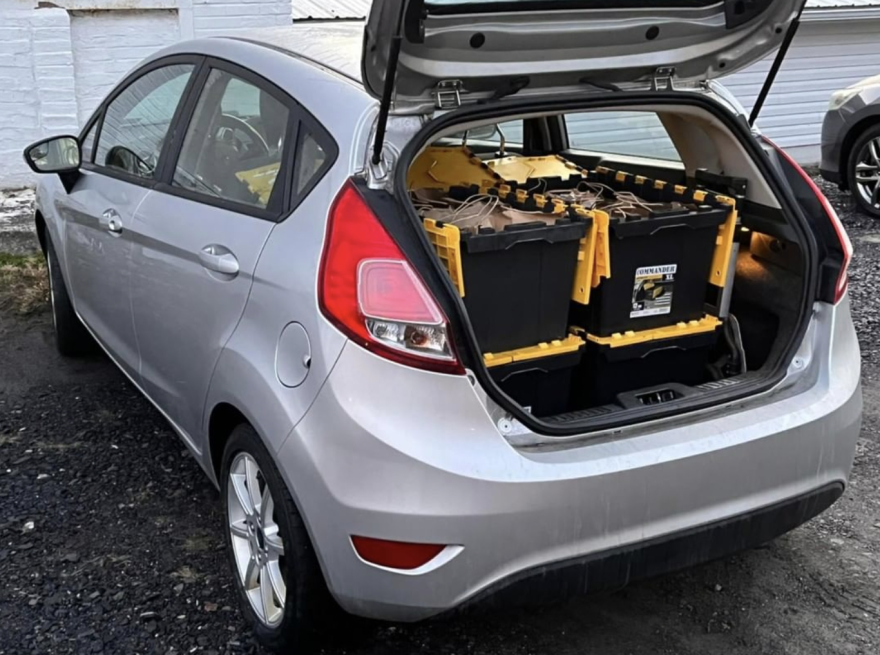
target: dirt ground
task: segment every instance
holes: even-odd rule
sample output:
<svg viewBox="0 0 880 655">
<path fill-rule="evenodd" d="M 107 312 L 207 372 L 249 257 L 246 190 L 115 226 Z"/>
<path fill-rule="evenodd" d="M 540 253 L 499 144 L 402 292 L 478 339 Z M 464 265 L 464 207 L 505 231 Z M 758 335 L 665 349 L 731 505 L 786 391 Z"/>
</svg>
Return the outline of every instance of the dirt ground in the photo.
<svg viewBox="0 0 880 655">
<path fill-rule="evenodd" d="M 256 652 L 251 636 L 237 609 L 222 543 L 218 495 L 156 411 L 102 358 L 76 362 L 61 359 L 53 352 L 50 315 L 44 310 L 21 316 L 9 302 L 0 308 L 0 655 L 32 653 L 197 653 Z M 848 198 L 826 187 L 844 218 L 856 248 L 850 289 L 863 352 L 864 426 L 852 478 L 843 498 L 825 514 L 769 545 L 685 572 L 636 584 L 620 592 L 536 610 L 503 612 L 419 625 L 393 625 L 340 621 L 320 642 L 317 652 L 336 655 L 483 654 L 487 655 L 564 654 L 866 654 L 880 654 L 880 370 L 878 335 L 880 299 L 874 288 L 880 269 L 880 224 L 852 213 Z M 15 252 L 27 251 L 34 243 L 16 227 Z"/>
</svg>

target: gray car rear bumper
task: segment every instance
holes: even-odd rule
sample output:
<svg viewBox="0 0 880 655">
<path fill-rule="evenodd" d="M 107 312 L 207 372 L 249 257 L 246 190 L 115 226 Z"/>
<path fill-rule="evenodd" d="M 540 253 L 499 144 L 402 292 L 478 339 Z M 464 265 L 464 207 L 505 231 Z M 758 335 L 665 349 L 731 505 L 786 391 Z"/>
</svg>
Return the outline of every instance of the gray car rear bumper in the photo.
<svg viewBox="0 0 880 655">
<path fill-rule="evenodd" d="M 769 391 L 771 401 L 748 408 L 739 406 L 685 422 L 655 424 L 622 438 L 582 443 L 566 449 L 517 450 L 502 437 L 484 407 L 485 397 L 467 378 L 419 372 L 381 359 L 349 343 L 309 412 L 278 453 L 281 468 L 306 519 L 331 591 L 344 608 L 359 615 L 392 620 L 417 620 L 444 613 L 533 572 L 555 570 L 559 562 L 588 562 L 622 549 L 635 553 L 696 529 L 732 521 L 847 481 L 860 428 L 859 351 L 846 300 L 834 308 L 820 304 L 800 356 L 806 364 L 796 393 Z M 435 560 L 413 572 L 392 571 L 361 561 L 350 542 L 351 534 L 396 540 L 451 545 Z M 707 549 L 693 551 L 669 568 L 690 565 L 730 551 Z M 760 531 L 732 543 L 734 551 L 765 537 Z M 779 526 L 783 532 L 800 521 L 787 521 Z"/>
<path fill-rule="evenodd" d="M 524 571 L 491 586 L 453 611 L 457 613 L 475 608 L 488 609 L 499 607 L 543 605 L 578 595 L 612 591 L 636 581 L 680 570 L 764 544 L 801 525 L 830 507 L 844 492 L 844 483 L 835 482 L 801 496 L 732 517 L 670 535 Z"/>
<path fill-rule="evenodd" d="M 838 185 L 846 181 L 842 179 L 844 175 L 840 169 L 841 163 L 841 147 L 845 133 L 846 123 L 842 114 L 839 110 L 826 112 L 823 122 L 821 137 L 821 149 L 820 172 L 823 178 Z"/>
</svg>

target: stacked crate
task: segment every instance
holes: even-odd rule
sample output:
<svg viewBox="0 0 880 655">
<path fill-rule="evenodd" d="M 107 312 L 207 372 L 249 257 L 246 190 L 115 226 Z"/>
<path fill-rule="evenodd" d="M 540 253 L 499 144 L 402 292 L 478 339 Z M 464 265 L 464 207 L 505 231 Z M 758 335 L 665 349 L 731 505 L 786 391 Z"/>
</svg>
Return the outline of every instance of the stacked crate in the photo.
<svg viewBox="0 0 880 655">
<path fill-rule="evenodd" d="M 670 382 L 699 384 L 721 323 L 706 303 L 708 286 L 725 287 L 737 219 L 735 202 L 729 197 L 601 167 L 589 172 L 558 156 L 538 157 L 509 156 L 483 162 L 464 149 L 469 172 L 446 163 L 445 157 L 462 159 L 462 150 L 454 154 L 428 148 L 429 156 L 411 171 L 411 188 L 425 183 L 427 177 L 453 198 L 497 197 L 504 205 L 541 218 L 533 223 L 507 226 L 501 231 L 485 227 L 465 233 L 452 224 L 427 219 L 424 226 L 465 303 L 488 369 L 506 392 L 537 415 L 548 415 L 575 408 L 613 402 L 619 392 Z M 587 183 L 604 186 L 615 193 L 630 193 L 658 206 L 639 206 L 637 211 L 591 209 L 549 196 L 551 191 L 577 188 Z M 579 397 L 568 399 L 571 388 Z"/>
</svg>

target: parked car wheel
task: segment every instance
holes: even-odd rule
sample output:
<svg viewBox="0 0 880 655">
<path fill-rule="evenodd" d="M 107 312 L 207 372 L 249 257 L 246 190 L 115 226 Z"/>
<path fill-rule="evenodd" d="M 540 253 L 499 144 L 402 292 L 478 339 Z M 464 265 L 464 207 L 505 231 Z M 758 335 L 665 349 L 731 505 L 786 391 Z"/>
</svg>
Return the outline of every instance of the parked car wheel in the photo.
<svg viewBox="0 0 880 655">
<path fill-rule="evenodd" d="M 56 346 L 61 355 L 69 357 L 77 357 L 94 353 L 96 344 L 75 312 L 69 297 L 65 281 L 51 241 L 47 239 L 46 255 L 51 308 L 52 312 Z"/>
<path fill-rule="evenodd" d="M 234 430 L 225 448 L 222 465 L 221 491 L 227 550 L 244 614 L 251 625 L 258 640 L 266 647 L 281 652 L 295 652 L 305 644 L 315 629 L 317 609 L 325 603 L 328 595 L 317 560 L 303 521 L 269 453 L 253 428 L 245 423 Z"/>
<path fill-rule="evenodd" d="M 880 218 L 880 124 L 870 127 L 861 134 L 853 146 L 847 168 L 850 189 L 857 205 L 863 212 L 875 218 Z"/>
</svg>

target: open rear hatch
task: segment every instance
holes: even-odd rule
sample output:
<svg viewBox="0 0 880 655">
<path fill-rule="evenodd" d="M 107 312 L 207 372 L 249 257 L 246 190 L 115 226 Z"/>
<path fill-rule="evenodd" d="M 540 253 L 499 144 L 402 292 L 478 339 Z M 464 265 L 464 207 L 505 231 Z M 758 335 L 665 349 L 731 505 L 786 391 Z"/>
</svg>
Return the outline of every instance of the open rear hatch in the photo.
<svg viewBox="0 0 880 655">
<path fill-rule="evenodd" d="M 663 0 L 656 2 L 636 0 L 509 0 L 464 2 L 440 0 L 375 0 L 365 30 L 362 75 L 367 91 L 382 99 L 388 80 L 393 81 L 394 108 L 433 108 L 437 93 L 454 87 L 474 100 L 503 96 L 512 92 L 550 94 L 575 93 L 592 84 L 648 86 L 657 75 L 686 85 L 737 71 L 769 54 L 781 44 L 789 27 L 797 18 L 805 0 Z"/>
<path fill-rule="evenodd" d="M 714 76 L 738 70 L 771 52 L 796 23 L 803 0 L 642 3 L 541 1 L 461 3 L 379 0 L 373 4 L 364 39 L 363 79 L 369 92 L 382 100 L 372 164 L 382 163 L 382 140 L 389 115 L 451 111 L 429 121 L 398 156 L 371 171 L 370 186 L 386 188 L 404 203 L 418 231 L 416 266 L 449 317 L 454 341 L 482 387 L 509 414 L 539 433 L 561 435 L 637 422 L 753 394 L 780 381 L 807 326 L 814 282 L 813 239 L 784 181 L 743 123 L 704 93 L 681 93 Z M 621 109 L 654 113 L 675 143 L 682 161 L 673 163 L 571 147 L 565 113 Z M 480 138 L 481 131 L 516 118 L 522 124 L 519 141 Z"/>
</svg>

